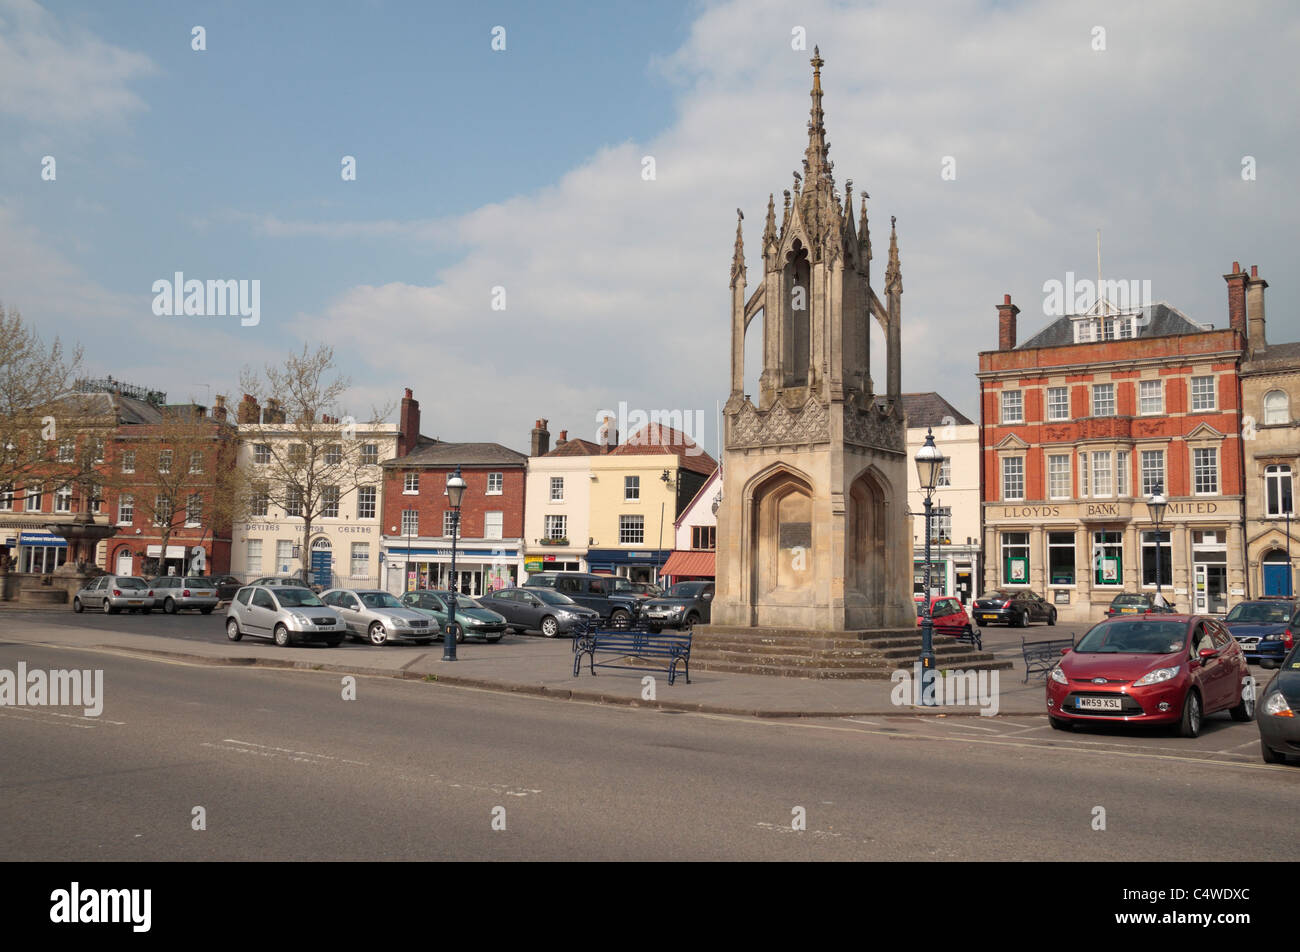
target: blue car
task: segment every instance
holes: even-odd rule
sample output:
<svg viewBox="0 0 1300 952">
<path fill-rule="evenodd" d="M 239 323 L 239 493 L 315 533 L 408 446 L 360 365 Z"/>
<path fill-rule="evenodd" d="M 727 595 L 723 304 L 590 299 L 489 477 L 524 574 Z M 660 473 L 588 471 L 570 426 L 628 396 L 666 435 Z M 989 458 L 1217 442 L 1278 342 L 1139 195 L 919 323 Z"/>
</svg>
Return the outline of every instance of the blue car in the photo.
<svg viewBox="0 0 1300 952">
<path fill-rule="evenodd" d="M 1233 607 L 1226 617 L 1225 624 L 1242 649 L 1248 662 L 1267 668 L 1278 667 L 1293 645 L 1294 639 L 1293 632 L 1300 623 L 1300 603 L 1290 599 L 1262 599 L 1242 602 Z"/>
</svg>

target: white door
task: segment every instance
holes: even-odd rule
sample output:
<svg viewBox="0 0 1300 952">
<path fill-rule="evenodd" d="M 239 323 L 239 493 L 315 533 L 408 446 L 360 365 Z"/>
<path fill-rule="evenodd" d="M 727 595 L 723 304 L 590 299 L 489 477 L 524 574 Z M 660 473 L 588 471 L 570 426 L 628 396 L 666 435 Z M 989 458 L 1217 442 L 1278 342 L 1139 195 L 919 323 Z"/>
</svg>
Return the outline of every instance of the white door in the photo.
<svg viewBox="0 0 1300 952">
<path fill-rule="evenodd" d="M 133 574 L 133 556 L 128 552 L 118 554 L 116 565 L 115 574 L 129 576 Z"/>
</svg>

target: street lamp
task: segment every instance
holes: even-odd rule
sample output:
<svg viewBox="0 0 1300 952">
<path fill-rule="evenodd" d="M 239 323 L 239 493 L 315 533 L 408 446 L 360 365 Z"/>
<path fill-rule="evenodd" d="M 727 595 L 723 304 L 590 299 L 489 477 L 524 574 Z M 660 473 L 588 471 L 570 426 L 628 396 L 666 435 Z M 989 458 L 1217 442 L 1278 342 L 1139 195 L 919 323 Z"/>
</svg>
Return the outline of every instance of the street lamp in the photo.
<svg viewBox="0 0 1300 952">
<path fill-rule="evenodd" d="M 931 605 L 931 539 L 932 499 L 944 458 L 935 444 L 931 428 L 927 428 L 925 443 L 918 451 L 915 458 L 920 487 L 924 494 L 925 532 L 925 585 L 923 603 L 921 666 L 922 673 L 920 691 L 922 705 L 933 705 L 937 703 L 934 690 L 935 664 L 932 637 L 933 631 Z"/>
<path fill-rule="evenodd" d="M 1155 492 L 1147 500 L 1148 510 L 1155 524 L 1155 546 L 1157 575 L 1156 584 L 1156 599 L 1163 608 L 1164 600 L 1161 592 L 1162 576 L 1162 553 L 1160 525 L 1166 512 L 1168 501 L 1163 492 L 1162 487 L 1157 486 Z"/>
<path fill-rule="evenodd" d="M 449 618 L 444 640 L 443 661 L 456 661 L 456 626 L 455 619 L 458 583 L 456 572 L 456 554 L 461 503 L 467 485 L 461 475 L 461 469 L 458 465 L 454 474 L 447 476 L 446 489 L 452 513 L 452 525 L 453 531 L 450 573 L 451 577 L 448 599 L 448 610 Z"/>
</svg>

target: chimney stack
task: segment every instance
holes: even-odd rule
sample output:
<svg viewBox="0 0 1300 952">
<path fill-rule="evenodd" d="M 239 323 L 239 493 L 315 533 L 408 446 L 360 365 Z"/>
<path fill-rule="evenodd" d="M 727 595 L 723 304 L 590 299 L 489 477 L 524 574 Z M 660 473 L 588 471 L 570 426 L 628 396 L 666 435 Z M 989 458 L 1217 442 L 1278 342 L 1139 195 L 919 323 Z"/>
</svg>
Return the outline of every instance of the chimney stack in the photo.
<svg viewBox="0 0 1300 952">
<path fill-rule="evenodd" d="M 244 394 L 237 412 L 237 422 L 241 424 L 255 424 L 260 422 L 261 409 L 258 403 L 254 397 L 248 394 Z"/>
<path fill-rule="evenodd" d="M 550 449 L 550 435 L 547 429 L 548 421 L 544 419 L 537 419 L 531 434 L 531 449 L 530 456 L 535 457 L 545 455 Z"/>
<path fill-rule="evenodd" d="M 1005 294 L 1003 303 L 997 306 L 999 317 L 999 350 L 1010 350 L 1015 348 L 1017 335 L 1017 315 L 1019 311 L 1018 307 L 1012 304 L 1010 294 Z"/>
<path fill-rule="evenodd" d="M 212 419 L 221 422 L 226 422 L 228 415 L 225 395 L 218 394 L 214 398 L 214 405 L 211 412 Z"/>
<path fill-rule="evenodd" d="M 421 418 L 419 402 L 413 396 L 413 390 L 408 387 L 404 391 L 400 406 L 397 454 L 400 457 L 409 454 L 418 442 Z"/>
<path fill-rule="evenodd" d="M 1248 325 L 1248 348 L 1251 355 L 1267 350 L 1265 331 L 1265 297 L 1264 292 L 1268 285 L 1267 281 L 1258 276 L 1258 265 L 1251 265 L 1250 276 L 1246 284 L 1246 306 Z"/>
<path fill-rule="evenodd" d="M 568 442 L 567 435 L 567 429 L 561 431 L 556 442 L 556 447 L 557 449 Z"/>
<path fill-rule="evenodd" d="M 603 421 L 600 430 L 601 454 L 607 454 L 617 448 L 619 439 L 619 435 L 615 425 L 614 417 L 606 416 Z"/>
<path fill-rule="evenodd" d="M 1228 286 L 1228 306 L 1229 326 L 1240 333 L 1244 341 L 1248 340 L 1249 334 L 1246 306 L 1246 289 L 1247 275 L 1241 268 L 1239 262 L 1234 261 L 1232 265 L 1232 272 L 1223 276 Z"/>
</svg>

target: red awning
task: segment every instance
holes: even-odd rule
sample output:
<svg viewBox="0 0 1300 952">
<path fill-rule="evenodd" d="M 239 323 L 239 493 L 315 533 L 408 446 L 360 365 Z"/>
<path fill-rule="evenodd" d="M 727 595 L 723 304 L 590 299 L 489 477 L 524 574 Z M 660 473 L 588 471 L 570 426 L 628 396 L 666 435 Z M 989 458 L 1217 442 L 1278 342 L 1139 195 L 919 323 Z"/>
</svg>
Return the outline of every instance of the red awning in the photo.
<svg viewBox="0 0 1300 952">
<path fill-rule="evenodd" d="M 715 576 L 715 551 L 674 551 L 670 555 L 659 574 L 676 577 L 706 577 L 711 578 Z"/>
</svg>

